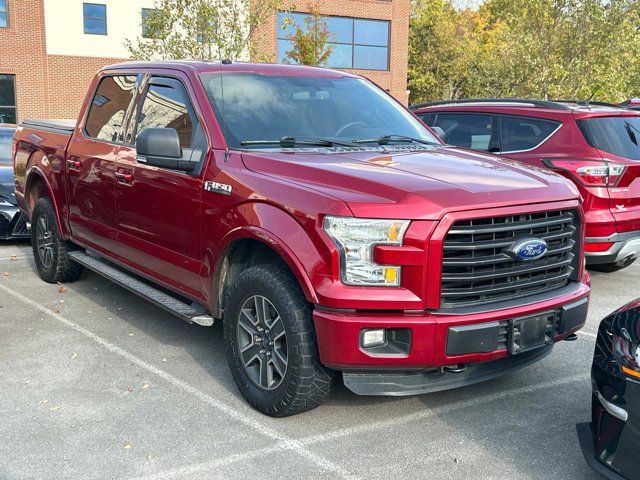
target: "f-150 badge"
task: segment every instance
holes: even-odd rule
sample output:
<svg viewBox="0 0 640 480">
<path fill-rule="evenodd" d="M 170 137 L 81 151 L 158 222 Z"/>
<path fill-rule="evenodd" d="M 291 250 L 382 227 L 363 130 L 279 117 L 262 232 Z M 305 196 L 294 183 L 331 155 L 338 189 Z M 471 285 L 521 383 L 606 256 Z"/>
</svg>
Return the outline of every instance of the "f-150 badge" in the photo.
<svg viewBox="0 0 640 480">
<path fill-rule="evenodd" d="M 204 190 L 210 192 L 218 193 L 226 195 L 232 195 L 232 187 L 231 185 L 210 181 L 206 181 L 204 184 Z"/>
</svg>

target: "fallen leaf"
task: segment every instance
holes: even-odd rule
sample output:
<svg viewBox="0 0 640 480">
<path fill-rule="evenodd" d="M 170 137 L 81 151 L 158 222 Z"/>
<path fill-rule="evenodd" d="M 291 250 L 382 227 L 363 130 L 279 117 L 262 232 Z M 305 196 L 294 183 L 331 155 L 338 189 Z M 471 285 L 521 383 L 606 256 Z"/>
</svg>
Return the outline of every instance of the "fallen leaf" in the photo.
<svg viewBox="0 0 640 480">
<path fill-rule="evenodd" d="M 60 309 L 56 308 L 54 311 L 55 314 L 60 314 Z"/>
<path fill-rule="evenodd" d="M 130 449 L 131 447 L 131 445 L 129 444 L 125 444 L 123 448 L 126 449 Z"/>
<path fill-rule="evenodd" d="M 162 361 L 165 362 L 168 360 L 166 358 L 162 358 Z"/>
<path fill-rule="evenodd" d="M 11 255 L 11 256 L 10 260 L 13 261 L 17 261 L 17 259 L 16 255 Z"/>
<path fill-rule="evenodd" d="M 48 403 L 48 400 L 40 400 L 39 402 L 40 404 L 44 404 Z"/>
<path fill-rule="evenodd" d="M 73 359 L 77 358 L 78 354 L 77 356 L 77 353 L 74 352 L 71 358 Z"/>
<path fill-rule="evenodd" d="M 7 277 L 9 277 L 10 276 L 8 272 L 4 272 L 4 276 Z"/>
<path fill-rule="evenodd" d="M 27 380 L 23 383 L 25 384 L 29 384 L 30 382 L 30 380 Z"/>
<path fill-rule="evenodd" d="M 58 292 L 60 293 L 64 293 L 68 290 L 63 286 L 61 285 L 60 287 L 59 285 Z"/>
<path fill-rule="evenodd" d="M 150 455 L 148 455 L 147 458 L 148 461 L 151 461 L 152 460 L 152 456 Z"/>
<path fill-rule="evenodd" d="M 128 392 L 132 392 L 133 391 L 132 387 L 128 387 L 127 390 Z"/>
<path fill-rule="evenodd" d="M 59 300 L 60 303 L 64 303 L 64 300 Z"/>
<path fill-rule="evenodd" d="M 143 390 L 144 390 L 150 387 L 150 385 L 149 384 L 145 384 L 140 388 Z"/>
<path fill-rule="evenodd" d="M 61 407 L 57 405 L 56 405 L 52 407 L 51 406 L 51 411 L 56 411 L 60 409 Z"/>
<path fill-rule="evenodd" d="M 127 334 L 130 336 L 131 336 L 135 335 L 132 333 Z"/>
</svg>

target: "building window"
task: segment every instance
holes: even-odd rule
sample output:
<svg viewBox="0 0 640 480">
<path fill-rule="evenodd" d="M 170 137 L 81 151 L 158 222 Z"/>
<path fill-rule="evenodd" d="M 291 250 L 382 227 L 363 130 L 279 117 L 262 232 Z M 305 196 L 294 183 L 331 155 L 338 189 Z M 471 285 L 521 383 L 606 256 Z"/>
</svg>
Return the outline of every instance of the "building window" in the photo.
<svg viewBox="0 0 640 480">
<path fill-rule="evenodd" d="M 333 49 L 326 66 L 337 68 L 349 68 L 369 70 L 389 70 L 389 52 L 390 22 L 382 20 L 372 20 L 343 17 L 326 16 L 322 18 L 327 24 L 330 34 L 329 44 Z M 286 13 L 280 12 L 278 16 L 278 62 L 282 63 L 286 62 L 286 55 L 293 47 L 292 41 L 288 39 L 295 33 L 295 26 L 306 28 L 305 19 L 308 15 L 301 13 Z"/>
<path fill-rule="evenodd" d="M 106 5 L 101 4 L 83 3 L 84 34 L 101 35 L 107 35 Z"/>
<path fill-rule="evenodd" d="M 7 28 L 8 26 L 8 17 L 7 0 L 0 0 L 0 28 Z"/>
<path fill-rule="evenodd" d="M 142 8 L 141 14 L 142 20 L 142 38 L 155 38 L 155 35 L 147 25 L 147 21 L 148 17 L 158 11 L 158 9 L 150 8 Z"/>
<path fill-rule="evenodd" d="M 0 74 L 0 123 L 16 123 L 17 116 L 16 111 L 15 75 L 4 74 Z"/>
</svg>

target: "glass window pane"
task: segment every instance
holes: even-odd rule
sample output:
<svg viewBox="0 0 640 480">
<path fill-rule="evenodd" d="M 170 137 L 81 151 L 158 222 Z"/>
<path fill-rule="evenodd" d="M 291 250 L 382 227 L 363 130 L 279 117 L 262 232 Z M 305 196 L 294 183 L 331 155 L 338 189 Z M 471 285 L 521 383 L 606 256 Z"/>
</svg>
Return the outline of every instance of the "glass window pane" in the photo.
<svg viewBox="0 0 640 480">
<path fill-rule="evenodd" d="M 290 62 L 288 63 L 293 63 L 291 60 L 286 58 L 286 53 L 292 50 L 293 46 L 293 42 L 288 40 L 278 40 L 278 57 L 277 59 L 278 63 L 285 63 L 285 61 Z"/>
<path fill-rule="evenodd" d="M 106 19 L 106 5 L 98 4 L 94 4 L 84 3 L 83 6 L 84 19 Z"/>
<path fill-rule="evenodd" d="M 278 13 L 278 39 L 285 39 L 294 34 L 295 32 L 295 27 L 298 26 L 304 29 L 307 27 L 304 20 L 307 15 L 295 13 L 287 14 L 289 13 Z M 285 28 L 282 27 L 285 25 L 285 19 L 289 19 L 287 23 Z"/>
<path fill-rule="evenodd" d="M 13 137 L 15 132 L 13 128 L 4 127 L 0 127 L 0 166 L 12 165 L 12 152 L 11 150 Z M 0 123 L 2 123 L 1 119 Z"/>
<path fill-rule="evenodd" d="M 640 160 L 640 117 L 626 117 L 619 116 L 615 117 L 598 117 L 582 120 L 578 120 L 578 124 L 585 138 L 591 146 L 608 153 L 633 160 Z"/>
<path fill-rule="evenodd" d="M 323 18 L 327 25 L 330 33 L 330 42 L 345 43 L 351 44 L 353 40 L 353 20 L 351 19 L 335 17 L 323 17 Z"/>
<path fill-rule="evenodd" d="M 117 142 L 121 140 L 120 135 L 122 124 L 135 92 L 136 76 L 114 76 L 104 78 L 101 82 L 94 96 L 86 122 L 85 129 L 89 136 L 102 140 L 113 142 Z"/>
<path fill-rule="evenodd" d="M 0 28 L 4 28 L 8 26 L 7 14 L 3 12 L 0 12 Z"/>
<path fill-rule="evenodd" d="M 335 44 L 330 44 L 333 50 L 327 62 L 327 67 L 338 68 L 352 68 L 352 58 L 353 48 L 351 45 Z"/>
<path fill-rule="evenodd" d="M 0 123 L 10 123 L 15 124 L 16 122 L 16 108 L 0 107 Z"/>
<path fill-rule="evenodd" d="M 492 136 L 495 137 L 492 127 L 492 116 L 487 114 L 443 114 L 437 113 L 433 126 L 440 127 L 445 133 L 444 140 L 449 144 L 465 148 L 471 148 L 479 150 L 488 150 L 490 146 L 495 144 L 495 138 L 492 142 Z"/>
<path fill-rule="evenodd" d="M 146 128 L 174 128 L 178 133 L 180 140 L 181 147 L 186 148 L 190 147 L 192 138 L 193 128 L 193 124 L 187 106 L 187 95 L 183 88 L 175 88 L 163 85 L 151 85 L 144 100 L 137 130 L 138 134 Z"/>
<path fill-rule="evenodd" d="M 509 116 L 505 115 L 501 116 L 500 125 L 501 150 L 504 152 L 527 150 L 534 148 L 543 141 L 558 127 L 559 123 L 555 121 L 525 117 Z"/>
<path fill-rule="evenodd" d="M 84 20 L 84 33 L 88 34 L 107 35 L 106 26 L 106 22 L 103 20 Z"/>
<path fill-rule="evenodd" d="M 389 22 L 385 21 L 355 20 L 354 31 L 354 43 L 361 45 L 371 45 L 388 47 L 389 41 Z"/>
<path fill-rule="evenodd" d="M 15 106 L 15 75 L 0 75 L 0 106 Z"/>
<path fill-rule="evenodd" d="M 356 45 L 354 48 L 354 68 L 376 70 L 388 70 L 388 48 L 384 47 L 373 47 Z"/>
<path fill-rule="evenodd" d="M 6 12 L 7 10 L 7 1 L 5 0 L 0 0 L 0 12 Z"/>
</svg>

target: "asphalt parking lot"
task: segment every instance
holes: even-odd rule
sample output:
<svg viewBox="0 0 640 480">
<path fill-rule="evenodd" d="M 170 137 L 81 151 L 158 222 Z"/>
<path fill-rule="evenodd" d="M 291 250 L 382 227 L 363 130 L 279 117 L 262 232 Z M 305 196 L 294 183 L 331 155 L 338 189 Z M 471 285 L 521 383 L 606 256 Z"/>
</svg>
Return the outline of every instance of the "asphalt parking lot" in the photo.
<svg viewBox="0 0 640 480">
<path fill-rule="evenodd" d="M 430 395 L 401 398 L 359 397 L 340 386 L 325 405 L 309 413 L 278 420 L 262 416 L 248 407 L 238 393 L 224 358 L 221 324 L 208 328 L 186 324 L 89 271 L 78 282 L 62 286 L 45 284 L 37 277 L 29 244 L 0 244 L 0 479 L 127 478 L 145 479 L 344 478 L 550 479 L 597 479 L 582 458 L 575 434 L 575 424 L 590 418 L 589 372 L 597 324 L 604 315 L 639 295 L 640 266 L 636 265 L 615 274 L 593 274 L 593 295 L 588 322 L 577 342 L 560 343 L 544 361 L 488 383 Z"/>
</svg>

